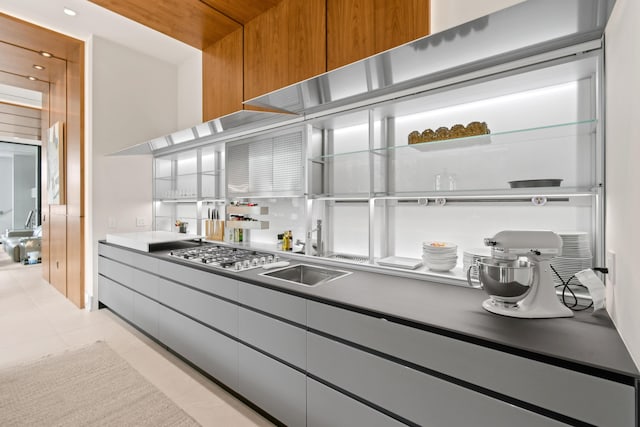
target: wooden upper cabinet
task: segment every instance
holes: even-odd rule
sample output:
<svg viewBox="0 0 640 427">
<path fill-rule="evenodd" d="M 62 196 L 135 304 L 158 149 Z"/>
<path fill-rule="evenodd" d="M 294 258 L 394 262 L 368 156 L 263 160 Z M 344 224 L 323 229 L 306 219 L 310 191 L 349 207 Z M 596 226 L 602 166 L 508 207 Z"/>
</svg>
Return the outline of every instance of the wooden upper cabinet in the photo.
<svg viewBox="0 0 640 427">
<path fill-rule="evenodd" d="M 378 53 L 430 34 L 430 0 L 373 0 L 375 11 L 375 53 Z"/>
<path fill-rule="evenodd" d="M 430 0 L 327 0 L 327 69 L 331 70 L 365 58 L 429 34 L 430 17 L 429 12 Z"/>
<path fill-rule="evenodd" d="M 327 69 L 332 70 L 375 54 L 375 44 L 373 35 L 375 34 L 374 21 L 374 6 L 372 0 L 327 0 Z"/>
<path fill-rule="evenodd" d="M 281 3 L 249 22 L 245 25 L 244 40 L 244 99 L 247 100 L 322 73 L 326 71 L 326 0 L 283 0 Z"/>
<path fill-rule="evenodd" d="M 208 47 L 203 52 L 203 122 L 243 109 L 243 30 L 240 28 L 224 38 Z"/>
</svg>

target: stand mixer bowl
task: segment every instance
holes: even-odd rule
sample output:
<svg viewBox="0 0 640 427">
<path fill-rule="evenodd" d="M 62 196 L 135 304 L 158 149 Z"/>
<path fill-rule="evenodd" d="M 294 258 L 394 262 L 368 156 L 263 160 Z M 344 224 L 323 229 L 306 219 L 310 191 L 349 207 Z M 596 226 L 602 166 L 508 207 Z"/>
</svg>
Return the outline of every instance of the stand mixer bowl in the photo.
<svg viewBox="0 0 640 427">
<path fill-rule="evenodd" d="M 531 290 L 531 286 L 534 281 L 534 267 L 531 262 L 523 259 L 509 260 L 505 260 L 492 257 L 482 257 L 477 261 L 478 271 L 478 278 L 483 288 L 490 296 L 494 301 L 509 304 L 515 304 L 526 297 Z"/>
</svg>

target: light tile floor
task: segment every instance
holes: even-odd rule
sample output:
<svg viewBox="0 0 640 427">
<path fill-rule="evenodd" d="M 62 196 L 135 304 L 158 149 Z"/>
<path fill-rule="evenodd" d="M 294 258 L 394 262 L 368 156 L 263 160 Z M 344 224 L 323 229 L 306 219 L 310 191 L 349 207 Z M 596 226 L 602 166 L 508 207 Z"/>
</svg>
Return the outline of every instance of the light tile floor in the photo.
<svg viewBox="0 0 640 427">
<path fill-rule="evenodd" d="M 54 354 L 88 345 L 98 340 L 104 341 L 152 383 L 203 426 L 243 427 L 248 426 L 272 426 L 269 422 L 243 403 L 106 309 L 91 312 L 78 309 L 43 279 L 41 265 L 25 266 L 11 261 L 0 245 L 0 368 L 21 364 Z"/>
</svg>

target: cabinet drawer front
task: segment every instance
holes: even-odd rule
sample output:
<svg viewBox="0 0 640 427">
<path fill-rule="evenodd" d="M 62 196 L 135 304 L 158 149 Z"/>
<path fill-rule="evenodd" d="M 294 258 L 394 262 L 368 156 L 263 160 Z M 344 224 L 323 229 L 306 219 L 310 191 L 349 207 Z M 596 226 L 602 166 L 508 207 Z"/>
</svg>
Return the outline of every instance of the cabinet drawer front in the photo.
<svg viewBox="0 0 640 427">
<path fill-rule="evenodd" d="M 154 337 L 158 337 L 158 331 L 159 305 L 158 303 L 137 293 L 133 293 L 133 315 L 132 322 L 148 334 Z"/>
<path fill-rule="evenodd" d="M 122 249 L 100 243 L 99 246 L 99 255 L 116 260 L 134 267 L 154 273 L 157 272 L 158 261 L 155 257 L 140 254 L 130 250 Z"/>
<path fill-rule="evenodd" d="M 400 427 L 406 425 L 380 412 L 318 382 L 309 378 L 307 380 L 307 427 L 329 427 L 340 426 L 363 427 Z"/>
<path fill-rule="evenodd" d="M 239 392 L 258 406 L 288 426 L 293 427 L 306 425 L 306 379 L 305 375 L 277 361 L 239 343 Z"/>
<path fill-rule="evenodd" d="M 408 361 L 427 368 L 536 405 L 595 425 L 631 425 L 634 421 L 634 391 L 633 387 L 480 346 L 381 319 L 310 301 L 308 305 L 308 319 L 310 327 Z M 591 402 L 588 406 L 583 402 Z"/>
<path fill-rule="evenodd" d="M 263 350 L 272 355 L 305 370 L 306 364 L 306 331 L 300 328 L 244 308 L 239 308 L 239 335 L 240 339 L 254 346 Z"/>
<path fill-rule="evenodd" d="M 166 307 L 160 306 L 159 327 L 159 340 L 185 358 L 232 389 L 237 390 L 238 356 L 238 343 L 233 340 L 210 329 Z"/>
<path fill-rule="evenodd" d="M 440 379 L 334 341 L 309 332 L 308 337 L 308 372 L 408 420 L 423 425 L 442 427 L 450 426 L 455 427 L 466 425 L 472 420 L 474 426 L 494 427 L 498 425 L 527 427 L 540 426 L 555 426 L 566 425 L 556 421 Z"/>
<path fill-rule="evenodd" d="M 103 257 L 99 257 L 98 262 L 98 273 L 107 277 L 128 287 L 133 288 L 132 284 L 133 280 L 133 268 L 115 261 Z"/>
<path fill-rule="evenodd" d="M 144 272 L 140 270 L 132 270 L 133 277 L 132 281 L 133 289 L 142 294 L 154 299 L 158 299 L 158 283 L 159 279 L 157 276 Z"/>
<path fill-rule="evenodd" d="M 281 292 L 276 291 L 259 286 L 241 282 L 239 284 L 239 301 L 240 303 L 279 317 L 292 321 L 302 325 L 306 325 L 306 300 Z"/>
<path fill-rule="evenodd" d="M 98 285 L 99 301 L 108 306 L 110 309 L 126 319 L 131 320 L 133 316 L 133 292 L 129 289 L 109 279 L 99 275 L 98 280 Z"/>
<path fill-rule="evenodd" d="M 237 336 L 238 332 L 238 308 L 236 305 L 212 296 L 175 283 L 170 281 L 159 278 L 159 292 L 158 301 L 174 309 L 233 336 Z"/>
<path fill-rule="evenodd" d="M 167 261 L 159 261 L 158 269 L 160 277 L 165 277 L 180 283 L 183 283 L 211 294 L 215 294 L 233 301 L 237 301 L 238 297 L 238 282 L 234 280 L 216 274 L 212 272 L 206 272 Z"/>
</svg>

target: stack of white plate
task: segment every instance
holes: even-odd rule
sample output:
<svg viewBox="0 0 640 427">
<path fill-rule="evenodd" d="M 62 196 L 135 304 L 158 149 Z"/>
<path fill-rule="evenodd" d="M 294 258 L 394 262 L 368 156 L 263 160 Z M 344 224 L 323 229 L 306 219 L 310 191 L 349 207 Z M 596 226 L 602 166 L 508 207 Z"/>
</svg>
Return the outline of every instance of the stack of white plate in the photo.
<svg viewBox="0 0 640 427">
<path fill-rule="evenodd" d="M 448 271 L 454 268 L 457 263 L 457 245 L 452 243 L 446 242 L 429 241 L 427 242 L 423 242 L 423 257 L 422 255 L 423 262 L 430 270 L 439 271 Z"/>
<path fill-rule="evenodd" d="M 478 268 L 475 262 L 482 257 L 486 257 L 491 255 L 491 248 L 481 248 L 469 249 L 463 252 L 463 270 L 465 275 L 470 267 L 471 269 L 471 276 L 470 276 L 472 280 L 478 280 Z"/>
<path fill-rule="evenodd" d="M 563 247 L 560 256 L 551 260 L 551 264 L 562 278 L 566 282 L 579 271 L 593 267 L 593 261 L 589 236 L 586 232 L 564 232 L 557 234 L 563 239 Z M 551 274 L 556 285 L 563 284 L 556 275 Z M 570 283 L 578 282 L 575 277 Z"/>
</svg>

